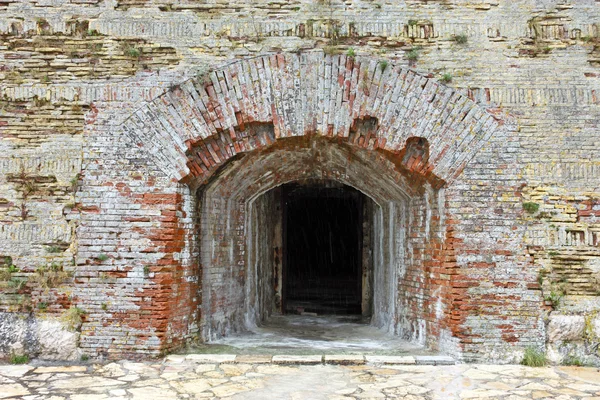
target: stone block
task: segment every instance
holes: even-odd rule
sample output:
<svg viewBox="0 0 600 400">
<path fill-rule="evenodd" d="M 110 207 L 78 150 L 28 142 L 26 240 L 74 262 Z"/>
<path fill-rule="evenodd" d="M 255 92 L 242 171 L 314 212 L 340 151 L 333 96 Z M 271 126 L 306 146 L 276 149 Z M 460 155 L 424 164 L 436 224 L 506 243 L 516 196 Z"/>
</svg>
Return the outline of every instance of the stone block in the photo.
<svg viewBox="0 0 600 400">
<path fill-rule="evenodd" d="M 185 357 L 186 360 L 195 362 L 200 363 L 233 363 L 236 359 L 236 355 L 226 354 L 190 354 Z"/>
<path fill-rule="evenodd" d="M 79 337 L 79 332 L 72 332 L 66 329 L 63 324 L 57 321 L 47 320 L 38 321 L 36 333 L 39 345 L 39 358 L 47 360 L 56 360 L 79 361 L 82 352 L 78 349 Z"/>
<path fill-rule="evenodd" d="M 365 357 L 361 355 L 326 355 L 324 358 L 326 364 L 350 365 L 357 365 L 365 363 Z"/>
<path fill-rule="evenodd" d="M 547 337 L 549 342 L 551 343 L 559 341 L 574 341 L 581 340 L 585 326 L 585 320 L 584 316 L 574 315 L 552 315 L 548 324 L 547 331 Z"/>
<path fill-rule="evenodd" d="M 38 374 L 49 373 L 67 373 L 84 372 L 88 371 L 86 366 L 50 366 L 48 367 L 40 367 L 36 368 L 33 372 Z"/>
<path fill-rule="evenodd" d="M 454 358 L 447 356 L 416 356 L 415 359 L 417 365 L 453 365 L 457 363 Z"/>
<path fill-rule="evenodd" d="M 408 365 L 412 365 L 416 364 L 415 357 L 409 356 L 389 356 L 367 355 L 365 358 L 368 363 L 379 364 L 387 364 Z"/>
<path fill-rule="evenodd" d="M 600 339 L 600 316 L 596 316 L 596 317 L 592 319 L 591 323 L 592 329 L 592 333 L 596 339 Z"/>
<path fill-rule="evenodd" d="M 272 356 L 262 355 L 237 355 L 235 359 L 236 364 L 237 363 L 254 364 L 258 364 L 271 363 L 272 361 Z"/>
<path fill-rule="evenodd" d="M 272 358 L 273 363 L 282 364 L 299 364 L 312 365 L 319 364 L 323 361 L 323 356 L 319 355 L 308 355 L 304 356 L 286 355 L 277 355 Z"/>
</svg>

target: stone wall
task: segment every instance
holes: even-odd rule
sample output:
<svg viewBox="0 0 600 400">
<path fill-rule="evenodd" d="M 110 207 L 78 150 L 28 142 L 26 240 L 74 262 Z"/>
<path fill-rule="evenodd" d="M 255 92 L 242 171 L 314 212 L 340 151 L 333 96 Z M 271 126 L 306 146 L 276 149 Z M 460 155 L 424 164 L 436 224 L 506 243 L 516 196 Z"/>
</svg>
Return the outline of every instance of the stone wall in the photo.
<svg viewBox="0 0 600 400">
<path fill-rule="evenodd" d="M 464 360 L 516 361 L 526 345 L 543 346 L 538 338 L 547 334 L 548 350 L 555 361 L 598 363 L 600 291 L 600 136 L 598 129 L 600 98 L 600 12 L 594 0 L 360 1 L 282 1 L 28 0 L 0 2 L 0 201 L 1 311 L 9 313 L 30 313 L 41 320 L 84 311 L 80 347 L 90 355 L 160 354 L 202 334 L 202 272 L 196 188 L 228 158 L 220 153 L 249 122 L 267 120 L 271 78 L 260 71 L 297 71 L 301 76 L 276 89 L 289 96 L 273 104 L 276 115 L 284 116 L 274 130 L 285 135 L 285 120 L 302 114 L 317 133 L 336 135 L 354 125 L 331 102 L 325 119 L 316 119 L 335 90 L 335 80 L 309 80 L 303 62 L 323 66 L 323 75 L 355 58 L 372 76 L 341 76 L 360 95 L 374 100 L 368 107 L 389 106 L 389 98 L 377 97 L 378 88 L 394 87 L 407 68 L 417 72 L 423 83 L 438 81 L 475 102 L 482 111 L 502 122 L 507 129 L 490 131 L 477 153 L 462 157 L 452 134 L 447 144 L 467 165 L 456 178 L 446 179 L 440 195 L 428 198 L 430 210 L 440 210 L 440 232 L 432 231 L 415 256 L 413 285 L 430 288 L 413 306 L 426 308 L 435 344 Z M 137 132 L 135 126 L 166 127 L 177 112 L 187 117 L 183 100 L 191 82 L 208 98 L 225 105 L 218 87 L 229 78 L 209 71 L 223 71 L 236 60 L 284 52 L 285 56 L 266 58 L 261 69 L 251 62 L 238 67 L 259 84 L 250 85 L 240 110 L 208 109 L 203 117 L 212 123 L 193 126 L 190 165 L 176 144 L 158 151 L 160 134 Z M 402 124 L 381 114 L 379 125 L 393 138 L 392 128 L 426 137 L 434 126 Z M 236 141 L 240 153 L 268 144 L 268 138 L 257 136 Z M 372 146 L 401 153 L 408 133 L 393 145 Z M 567 321 L 573 327 L 568 336 L 554 334 Z M 309 56 L 294 64 L 293 54 L 301 51 Z M 443 150 L 442 142 L 430 141 L 432 151 Z M 416 207 L 410 218 L 418 219 L 421 208 Z M 322 98 L 322 102 L 311 102 L 310 95 Z M 300 82 L 308 88 L 294 89 Z"/>
</svg>

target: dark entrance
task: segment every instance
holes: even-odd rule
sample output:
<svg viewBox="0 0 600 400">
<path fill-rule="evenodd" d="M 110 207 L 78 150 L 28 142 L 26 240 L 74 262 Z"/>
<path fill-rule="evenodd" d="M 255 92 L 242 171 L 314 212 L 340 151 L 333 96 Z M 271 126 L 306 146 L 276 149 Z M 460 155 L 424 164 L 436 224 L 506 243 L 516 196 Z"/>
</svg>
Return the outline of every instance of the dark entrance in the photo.
<svg viewBox="0 0 600 400">
<path fill-rule="evenodd" d="M 362 225 L 363 194 L 348 186 L 328 181 L 321 181 L 304 184 L 293 183 L 283 186 L 284 236 L 284 310 L 289 313 L 306 312 L 321 314 L 362 314 Z"/>
</svg>

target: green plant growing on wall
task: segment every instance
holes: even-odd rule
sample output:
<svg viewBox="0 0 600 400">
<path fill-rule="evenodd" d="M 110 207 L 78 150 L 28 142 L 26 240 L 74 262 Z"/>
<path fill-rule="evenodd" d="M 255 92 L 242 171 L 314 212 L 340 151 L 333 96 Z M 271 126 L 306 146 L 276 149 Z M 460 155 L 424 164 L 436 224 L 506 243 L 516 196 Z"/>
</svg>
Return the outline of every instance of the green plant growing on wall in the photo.
<svg viewBox="0 0 600 400">
<path fill-rule="evenodd" d="M 133 58 L 140 58 L 143 52 L 142 48 L 132 46 L 132 45 L 128 43 L 124 43 L 122 46 L 122 51 L 125 56 Z"/>
<path fill-rule="evenodd" d="M 75 331 L 79 329 L 83 320 L 83 316 L 86 312 L 80 308 L 72 305 L 69 309 L 64 312 L 61 318 L 62 322 L 66 325 L 67 330 L 71 331 Z"/>
<path fill-rule="evenodd" d="M 340 49 L 335 46 L 330 44 L 331 45 L 324 46 L 323 49 L 324 53 L 328 55 L 336 55 L 341 53 L 341 49 Z"/>
<path fill-rule="evenodd" d="M 540 206 L 538 203 L 532 202 L 524 202 L 522 205 L 523 209 L 528 213 L 530 214 L 534 214 L 539 210 Z"/>
<path fill-rule="evenodd" d="M 407 52 L 406 53 L 405 55 L 406 59 L 412 62 L 414 62 L 418 60 L 419 56 L 419 52 L 417 48 L 413 48 Z"/>
<path fill-rule="evenodd" d="M 387 68 L 389 64 L 387 60 L 382 60 L 379 62 L 379 66 L 383 74 Z"/>
<path fill-rule="evenodd" d="M 546 365 L 547 361 L 545 353 L 533 347 L 526 347 L 524 355 L 521 364 L 526 366 L 533 367 L 542 367 Z"/>
<path fill-rule="evenodd" d="M 457 44 L 466 44 L 468 40 L 468 36 L 466 34 L 462 33 L 463 34 L 457 34 L 452 36 L 452 41 L 456 43 Z"/>
<path fill-rule="evenodd" d="M 416 26 L 418 24 L 418 20 L 410 19 L 409 19 L 407 23 L 410 26 Z"/>
<path fill-rule="evenodd" d="M 19 173 L 12 175 L 7 175 L 10 181 L 14 182 L 18 189 L 21 193 L 22 197 L 20 207 L 20 216 L 22 221 L 26 220 L 29 216 L 28 205 L 28 199 L 39 190 L 36 182 L 34 177 L 27 173 L 23 165 L 21 165 Z"/>
<path fill-rule="evenodd" d="M 146 265 L 145 267 L 144 265 L 143 272 L 145 277 L 148 277 L 150 273 L 150 267 Z"/>
<path fill-rule="evenodd" d="M 449 83 L 451 82 L 453 78 L 451 74 L 449 73 L 445 73 L 441 76 L 440 81 L 444 83 Z"/>
<path fill-rule="evenodd" d="M 51 253 L 60 253 L 62 251 L 60 247 L 56 246 L 52 245 L 54 246 L 50 246 L 46 247 L 46 252 Z"/>
<path fill-rule="evenodd" d="M 537 281 L 541 288 L 542 284 L 543 285 L 545 277 L 545 275 L 540 272 L 537 277 Z"/>
<path fill-rule="evenodd" d="M 72 179 L 71 177 L 70 183 L 71 189 L 73 193 L 76 193 L 77 189 L 78 191 L 79 180 L 80 180 L 82 176 L 81 173 L 77 173 Z"/>
<path fill-rule="evenodd" d="M 103 262 L 109 259 L 108 255 L 107 255 L 103 253 L 102 253 L 100 254 L 95 258 L 99 261 L 102 262 Z"/>
<path fill-rule="evenodd" d="M 41 266 L 37 268 L 33 274 L 28 277 L 28 281 L 32 284 L 46 291 L 52 288 L 59 286 L 72 276 L 71 272 L 64 271 L 62 265 L 53 262 L 50 266 Z"/>
<path fill-rule="evenodd" d="M 48 306 L 48 303 L 46 302 L 41 302 L 37 304 L 37 308 L 41 311 L 43 311 L 47 310 Z"/>
<path fill-rule="evenodd" d="M 12 277 L 8 282 L 8 286 L 13 289 L 17 291 L 19 291 L 24 288 L 27 282 L 27 280 L 26 279 L 16 278 Z"/>
<path fill-rule="evenodd" d="M 553 289 L 550 293 L 543 298 L 548 302 L 552 304 L 550 305 L 555 309 L 559 306 L 562 299 L 564 295 L 564 293 L 560 291 L 557 291 Z"/>
<path fill-rule="evenodd" d="M 589 43 L 593 41 L 595 37 L 587 35 L 585 36 L 579 37 L 581 38 L 579 39 L 585 43 Z"/>
<path fill-rule="evenodd" d="M 348 49 L 346 53 L 347 57 L 348 57 L 353 59 L 356 55 L 356 53 L 355 51 L 352 47 Z"/>
<path fill-rule="evenodd" d="M 16 284 L 15 282 L 17 278 L 13 278 L 11 275 L 20 271 L 18 267 L 16 267 L 13 263 L 12 257 L 6 256 L 3 263 L 1 268 L 0 266 L 0 282 L 7 282 L 7 285 L 11 286 Z"/>
</svg>

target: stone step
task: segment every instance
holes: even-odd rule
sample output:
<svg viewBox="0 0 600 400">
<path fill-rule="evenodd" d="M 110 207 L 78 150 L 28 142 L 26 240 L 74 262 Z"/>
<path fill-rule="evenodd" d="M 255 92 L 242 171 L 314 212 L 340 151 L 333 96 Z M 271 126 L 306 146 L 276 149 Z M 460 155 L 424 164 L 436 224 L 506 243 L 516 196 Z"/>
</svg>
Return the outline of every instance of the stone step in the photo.
<svg viewBox="0 0 600 400">
<path fill-rule="evenodd" d="M 238 363 L 250 364 L 265 363 L 302 365 L 328 364 L 341 365 L 361 365 L 366 363 L 371 364 L 394 365 L 455 365 L 456 361 L 452 357 L 446 356 L 395 356 L 373 355 L 278 355 L 271 356 L 267 355 L 245 355 L 223 354 L 190 354 L 188 355 L 170 355 L 166 357 L 165 362 L 170 363 L 180 363 L 185 360 L 203 364 Z"/>
</svg>

